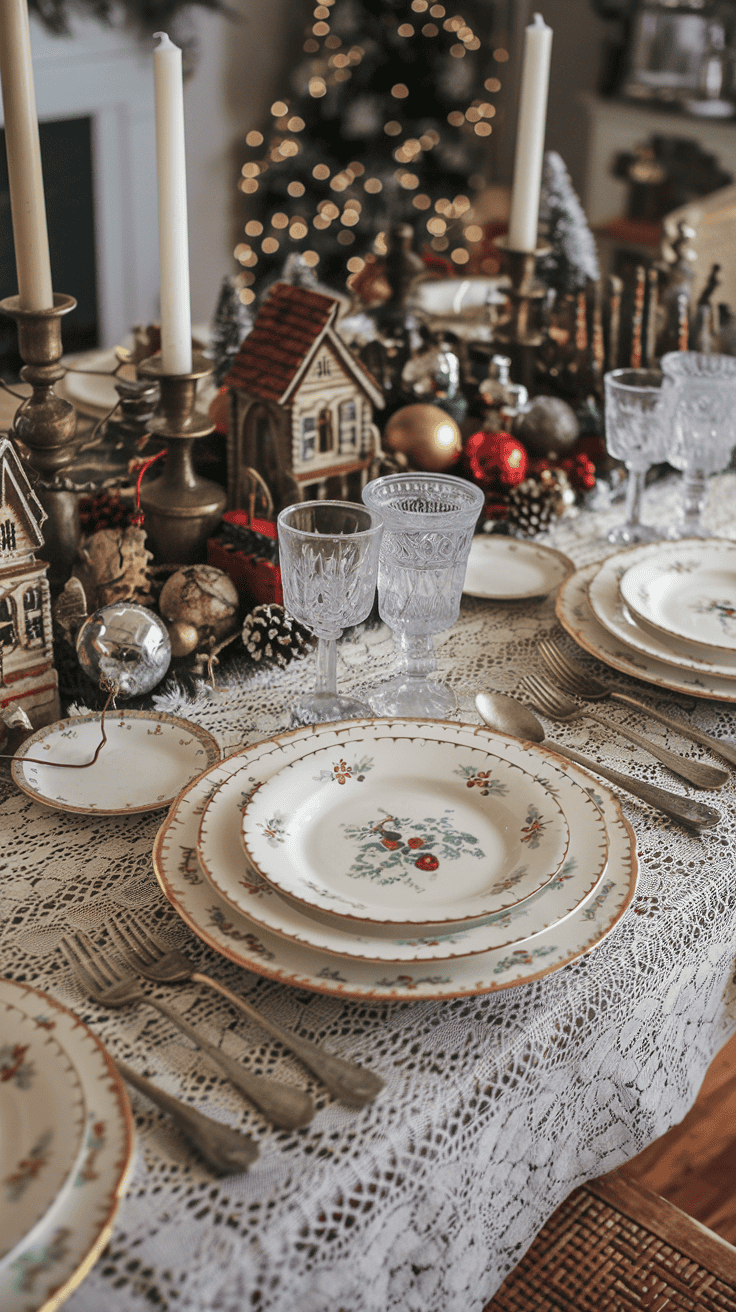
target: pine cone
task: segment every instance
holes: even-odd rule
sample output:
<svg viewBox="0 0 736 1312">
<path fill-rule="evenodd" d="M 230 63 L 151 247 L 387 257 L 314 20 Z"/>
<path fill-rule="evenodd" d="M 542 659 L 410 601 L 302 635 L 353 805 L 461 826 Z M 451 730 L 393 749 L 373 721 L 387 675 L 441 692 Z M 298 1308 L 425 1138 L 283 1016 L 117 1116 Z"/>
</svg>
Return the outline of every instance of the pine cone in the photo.
<svg viewBox="0 0 736 1312">
<path fill-rule="evenodd" d="M 314 645 L 314 637 L 308 629 L 287 613 L 280 604 L 259 604 L 245 619 L 242 629 L 242 639 L 246 652 L 254 662 L 265 665 L 273 662 L 283 669 L 292 660 L 302 658 Z"/>
<path fill-rule="evenodd" d="M 505 521 L 530 536 L 544 531 L 554 518 L 565 512 L 565 490 L 557 472 L 545 471 L 538 477 L 529 477 L 506 494 L 507 511 Z"/>
</svg>

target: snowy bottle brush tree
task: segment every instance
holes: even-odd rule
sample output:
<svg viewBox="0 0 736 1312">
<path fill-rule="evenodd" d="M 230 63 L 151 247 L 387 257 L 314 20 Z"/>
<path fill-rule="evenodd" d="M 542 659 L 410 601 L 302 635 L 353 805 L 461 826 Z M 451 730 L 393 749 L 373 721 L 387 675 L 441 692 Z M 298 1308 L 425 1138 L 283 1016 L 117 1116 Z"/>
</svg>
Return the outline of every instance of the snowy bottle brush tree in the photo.
<svg viewBox="0 0 736 1312">
<path fill-rule="evenodd" d="M 427 245 L 460 268 L 468 261 L 467 245 L 482 239 L 481 229 L 472 221 L 471 200 L 489 176 L 497 92 L 507 52 L 491 38 L 496 0 L 462 0 L 462 12 L 428 0 L 333 0 L 315 7 L 300 59 L 292 70 L 290 92 L 273 104 L 269 123 L 247 134 L 248 153 L 239 187 L 249 199 L 245 236 L 234 252 L 241 266 L 241 298 L 248 303 L 289 254 L 298 251 L 325 283 L 343 287 L 348 274 L 360 272 L 368 252 L 383 250 L 383 234 L 390 222 L 409 221 L 415 227 L 417 248 Z"/>
<path fill-rule="evenodd" d="M 582 207 L 562 158 L 555 152 L 547 152 L 544 157 L 539 216 L 539 235 L 551 245 L 551 251 L 538 259 L 538 268 L 542 280 L 560 295 L 573 294 L 584 289 L 588 280 L 596 282 L 600 275 L 595 242 Z"/>
</svg>

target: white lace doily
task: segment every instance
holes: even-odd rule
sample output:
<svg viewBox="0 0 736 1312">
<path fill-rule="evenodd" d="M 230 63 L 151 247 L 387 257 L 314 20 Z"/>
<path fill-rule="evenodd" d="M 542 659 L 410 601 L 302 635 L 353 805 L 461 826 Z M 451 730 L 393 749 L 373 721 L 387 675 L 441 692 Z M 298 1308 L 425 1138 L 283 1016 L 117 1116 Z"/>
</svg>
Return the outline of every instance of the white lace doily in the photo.
<svg viewBox="0 0 736 1312">
<path fill-rule="evenodd" d="M 439 1003 L 359 1004 L 288 989 L 239 970 L 191 938 L 163 899 L 150 869 L 156 817 L 85 818 L 53 812 L 19 794 L 5 778 L 0 785 L 1 973 L 51 991 L 92 1025 L 112 1051 L 206 1111 L 256 1135 L 262 1156 L 246 1177 L 214 1181 L 169 1122 L 140 1095 L 131 1095 L 139 1134 L 138 1166 L 107 1251 L 68 1302 L 69 1312 L 148 1312 L 152 1308 L 199 1312 L 479 1312 L 553 1210 L 575 1186 L 631 1157 L 686 1113 L 715 1052 L 736 1028 L 736 993 L 731 982 L 736 949 L 735 800 L 731 785 L 718 795 L 722 824 L 698 838 L 628 799 L 623 806 L 637 833 L 642 869 L 639 893 L 623 920 L 596 952 L 547 978 L 494 995 Z M 310 1088 L 320 1109 L 309 1129 L 294 1133 L 270 1130 L 161 1017 L 143 1007 L 108 1012 L 85 1000 L 56 949 L 63 930 L 81 926 L 93 935 L 121 908 L 130 909 L 273 1018 L 381 1070 L 388 1087 L 374 1106 L 358 1114 L 336 1104 L 280 1046 L 199 986 L 179 986 L 173 1003 L 253 1067 Z M 540 637 L 554 634 L 572 652 L 549 600 L 501 603 L 466 600 L 458 625 L 438 643 L 442 670 L 460 694 L 459 718 L 477 722 L 472 699 L 480 686 L 512 692 Z M 188 715 L 215 733 L 226 751 L 285 727 L 295 685 L 312 681 L 312 659 L 282 671 L 263 670 L 217 699 L 157 699 L 158 708 Z M 680 788 L 657 764 L 594 725 L 550 726 L 550 735 L 639 776 Z M 371 629 L 340 646 L 339 678 L 347 689 L 378 680 L 392 667 L 392 647 L 385 629 Z M 610 552 L 602 535 L 622 514 L 621 507 L 561 523 L 553 543 L 581 564 Z M 712 483 L 709 519 L 716 531 L 736 537 L 735 476 Z M 698 702 L 692 721 L 717 735 L 735 732 L 734 707 Z M 647 492 L 644 518 L 672 518 L 679 485 L 677 479 Z M 618 705 L 607 712 L 697 756 L 699 750 Z M 678 699 L 639 684 L 636 691 L 672 708 Z M 634 689 L 626 677 L 609 674 L 616 687 Z"/>
</svg>

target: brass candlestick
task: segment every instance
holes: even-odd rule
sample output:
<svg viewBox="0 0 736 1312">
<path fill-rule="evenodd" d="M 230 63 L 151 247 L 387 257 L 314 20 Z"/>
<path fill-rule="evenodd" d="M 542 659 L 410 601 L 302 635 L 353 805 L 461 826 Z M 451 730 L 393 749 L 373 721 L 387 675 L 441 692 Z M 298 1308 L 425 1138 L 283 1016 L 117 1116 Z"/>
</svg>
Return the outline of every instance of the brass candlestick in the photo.
<svg viewBox="0 0 736 1312">
<path fill-rule="evenodd" d="M 194 352 L 192 372 L 180 375 L 163 374 L 161 356 L 144 360 L 138 367 L 139 374 L 159 381 L 161 394 L 159 410 L 149 424 L 149 431 L 164 441 L 168 447 L 162 477 L 142 485 L 140 501 L 150 546 L 158 563 L 194 564 L 204 559 L 207 540 L 221 520 L 228 500 L 223 488 L 195 473 L 192 458 L 192 447 L 195 439 L 210 435 L 215 429 L 207 415 L 195 409 L 197 381 L 212 372 L 212 366 L 201 353 Z"/>
<path fill-rule="evenodd" d="M 16 320 L 20 353 L 24 363 L 20 377 L 32 386 L 32 395 L 21 402 L 15 414 L 11 436 L 19 445 L 25 462 L 35 474 L 34 487 L 48 517 L 43 526 L 45 550 L 49 560 L 49 581 L 52 588 L 61 588 L 69 576 L 79 542 L 80 526 L 77 493 L 64 486 L 62 472 L 74 459 L 77 448 L 76 432 L 77 418 L 74 406 L 54 393 L 54 384 L 60 381 L 66 372 L 59 362 L 62 356 L 61 317 L 75 308 L 77 301 L 72 297 L 54 293 L 54 307 L 44 310 L 29 310 L 22 308 L 19 296 L 11 296 L 0 300 L 0 311 Z"/>
<path fill-rule="evenodd" d="M 536 263 L 538 258 L 552 250 L 549 244 L 539 241 L 534 253 L 509 249 L 507 237 L 497 237 L 494 242 L 503 254 L 505 269 L 512 281 L 508 294 L 511 305 L 511 315 L 508 322 L 493 330 L 493 342 L 503 345 L 512 362 L 512 376 L 532 391 L 534 379 L 534 351 L 545 341 L 540 316 L 547 288 L 536 279 Z"/>
</svg>

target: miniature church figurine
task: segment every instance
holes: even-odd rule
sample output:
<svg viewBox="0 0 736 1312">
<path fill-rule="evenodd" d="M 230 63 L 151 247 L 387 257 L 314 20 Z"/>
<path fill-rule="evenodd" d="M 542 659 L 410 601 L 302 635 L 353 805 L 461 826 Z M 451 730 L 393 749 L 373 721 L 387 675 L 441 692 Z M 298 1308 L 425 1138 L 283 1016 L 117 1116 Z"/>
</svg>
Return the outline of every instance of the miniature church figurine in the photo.
<svg viewBox="0 0 736 1312">
<path fill-rule="evenodd" d="M 276 283 L 262 307 L 224 382 L 230 390 L 230 418 L 228 440 L 228 488 L 230 509 L 247 508 L 255 474 L 266 483 L 277 511 L 301 499 L 323 498 L 360 501 L 360 490 L 368 479 L 370 467 L 380 450 L 379 433 L 373 421 L 373 408 L 384 408 L 384 396 L 378 383 L 342 340 L 334 326 L 340 302 L 305 287 Z"/>
<path fill-rule="evenodd" d="M 60 719 L 60 710 L 57 675 L 53 665 L 52 628 L 47 564 L 36 559 L 35 551 L 44 544 L 41 527 L 46 515 L 28 480 L 10 438 L 0 436 L 0 710 L 16 705 L 24 710 L 35 729 Z"/>
</svg>

